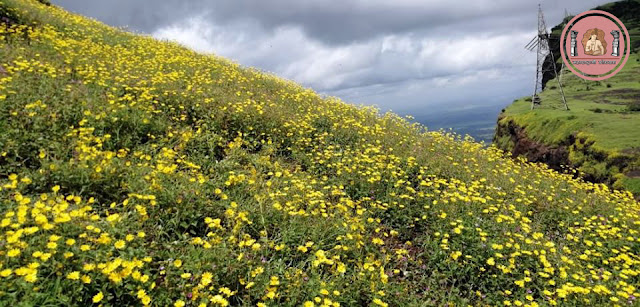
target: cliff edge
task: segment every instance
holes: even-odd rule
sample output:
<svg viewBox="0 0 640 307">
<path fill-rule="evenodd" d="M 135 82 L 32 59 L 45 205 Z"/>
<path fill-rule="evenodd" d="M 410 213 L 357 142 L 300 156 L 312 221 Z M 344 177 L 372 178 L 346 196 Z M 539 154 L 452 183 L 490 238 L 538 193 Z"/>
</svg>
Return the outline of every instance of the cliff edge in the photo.
<svg viewBox="0 0 640 307">
<path fill-rule="evenodd" d="M 568 71 L 564 72 L 561 80 L 568 104 L 571 110 L 566 111 L 561 108 L 560 93 L 552 72 L 542 77 L 546 86 L 541 94 L 542 106 L 530 111 L 531 97 L 526 97 L 516 100 L 499 115 L 493 141 L 496 146 L 511 153 L 515 157 L 522 156 L 533 162 L 542 162 L 557 170 L 574 172 L 586 180 L 607 184 L 615 188 L 628 190 L 636 195 L 640 195 L 640 128 L 640 72 L 640 58 L 638 54 L 640 47 L 640 1 L 620 1 L 594 8 L 610 12 L 622 20 L 631 35 L 632 52 L 624 68 L 614 77 L 601 81 L 587 81 L 579 78 Z M 568 18 L 552 29 L 550 47 L 557 62 L 557 69 L 562 68 L 559 50 L 558 38 Z M 551 65 L 551 55 L 545 60 L 545 65 Z"/>
</svg>

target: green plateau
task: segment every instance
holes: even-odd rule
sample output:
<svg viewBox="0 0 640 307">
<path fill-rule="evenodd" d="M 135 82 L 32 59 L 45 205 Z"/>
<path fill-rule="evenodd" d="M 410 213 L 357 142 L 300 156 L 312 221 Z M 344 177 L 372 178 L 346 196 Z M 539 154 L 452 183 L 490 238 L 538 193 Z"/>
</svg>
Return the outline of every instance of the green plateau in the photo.
<svg viewBox="0 0 640 307">
<path fill-rule="evenodd" d="M 588 81 L 578 77 L 565 68 L 561 73 L 562 62 L 558 45 L 559 39 L 551 41 L 561 84 L 570 110 L 564 111 L 557 79 L 545 76 L 546 87 L 539 96 L 543 103 L 531 111 L 531 96 L 517 99 L 500 114 L 494 140 L 496 146 L 512 153 L 516 156 L 523 156 L 533 161 L 548 163 L 557 170 L 568 169 L 577 169 L 581 176 L 591 181 L 605 183 L 617 189 L 625 189 L 639 196 L 640 192 L 640 56 L 638 52 L 640 45 L 640 1 L 620 1 L 601 6 L 594 9 L 607 11 L 618 17 L 625 25 L 631 37 L 631 52 L 623 69 L 613 77 L 600 81 Z M 567 20 L 552 29 L 552 37 L 559 37 Z"/>
</svg>

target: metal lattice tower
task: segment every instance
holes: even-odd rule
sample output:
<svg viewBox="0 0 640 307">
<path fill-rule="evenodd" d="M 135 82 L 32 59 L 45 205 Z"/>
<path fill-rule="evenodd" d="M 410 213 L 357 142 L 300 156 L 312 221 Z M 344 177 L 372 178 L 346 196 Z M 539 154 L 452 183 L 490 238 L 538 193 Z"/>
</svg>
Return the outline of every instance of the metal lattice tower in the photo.
<svg viewBox="0 0 640 307">
<path fill-rule="evenodd" d="M 538 15 L 538 34 L 524 48 L 530 51 L 537 51 L 537 64 L 535 84 L 531 105 L 532 110 L 537 106 L 542 104 L 541 98 L 538 94 L 543 91 L 543 78 L 545 73 L 552 72 L 558 83 L 558 87 L 565 110 L 569 110 L 560 80 L 558 77 L 555 58 L 549 46 L 550 35 L 547 29 L 542 10 L 539 4 Z M 545 59 L 550 56 L 551 65 L 545 66 Z"/>
<path fill-rule="evenodd" d="M 564 59 L 561 63 L 560 73 L 559 80 L 560 84 L 562 84 L 562 80 L 564 75 L 565 69 L 565 64 Z M 570 15 L 567 10 L 566 7 L 564 11 L 564 16 L 563 23 L 569 21 L 569 17 Z M 560 48 L 562 48 L 562 42 L 560 42 Z"/>
</svg>

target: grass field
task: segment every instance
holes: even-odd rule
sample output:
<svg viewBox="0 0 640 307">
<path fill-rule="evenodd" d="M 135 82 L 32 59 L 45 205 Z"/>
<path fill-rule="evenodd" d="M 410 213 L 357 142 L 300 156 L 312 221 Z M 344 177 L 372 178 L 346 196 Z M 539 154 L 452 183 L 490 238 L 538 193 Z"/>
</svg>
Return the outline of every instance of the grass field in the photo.
<svg viewBox="0 0 640 307">
<path fill-rule="evenodd" d="M 615 77 L 602 81 L 587 81 L 579 78 L 567 70 L 563 76 L 563 88 L 570 110 L 564 112 L 556 79 L 548 81 L 547 88 L 540 96 L 543 102 L 541 106 L 531 111 L 531 97 L 519 99 L 506 108 L 505 116 L 514 118 L 518 124 L 525 126 L 533 139 L 548 143 L 558 143 L 565 140 L 568 135 L 577 132 L 584 132 L 592 135 L 598 148 L 610 150 L 624 150 L 640 146 L 640 129 L 633 129 L 640 126 L 640 112 L 634 111 L 629 111 L 629 105 L 640 102 L 640 56 L 636 53 L 631 55 L 624 68 Z"/>
<path fill-rule="evenodd" d="M 491 305 L 537 306 L 634 305 L 640 296 L 639 205 L 632 195 L 551 171 L 542 165 L 506 158 L 502 150 L 427 130 L 397 116 L 327 98 L 295 84 L 212 55 L 199 54 L 178 45 L 128 33 L 30 0 L 0 0 L 0 209 L 0 305 L 5 306 L 229 306 L 372 306 Z"/>
<path fill-rule="evenodd" d="M 517 100 L 504 111 L 499 124 L 506 125 L 511 121 L 526 130 L 527 137 L 540 143 L 552 146 L 565 146 L 569 148 L 569 159 L 572 165 L 580 171 L 602 182 L 607 182 L 618 188 L 624 188 L 640 196 L 640 128 L 640 62 L 640 56 L 637 51 L 630 55 L 624 68 L 614 77 L 601 81 L 587 81 L 579 78 L 565 68 L 562 78 L 563 88 L 570 110 L 564 112 L 557 79 L 548 80 L 547 87 L 540 95 L 542 105 L 531 111 L 531 97 L 525 97 Z M 636 1 L 618 2 L 619 8 L 610 3 L 599 8 L 610 10 L 623 20 L 631 35 L 632 45 L 638 48 L 637 42 L 640 37 L 640 19 L 636 13 L 640 11 L 640 2 Z M 497 140 L 496 144 L 508 151 L 512 145 L 506 140 Z M 572 139 L 579 139 L 587 146 L 570 144 Z M 554 34 L 558 35 L 562 27 L 554 27 Z"/>
</svg>

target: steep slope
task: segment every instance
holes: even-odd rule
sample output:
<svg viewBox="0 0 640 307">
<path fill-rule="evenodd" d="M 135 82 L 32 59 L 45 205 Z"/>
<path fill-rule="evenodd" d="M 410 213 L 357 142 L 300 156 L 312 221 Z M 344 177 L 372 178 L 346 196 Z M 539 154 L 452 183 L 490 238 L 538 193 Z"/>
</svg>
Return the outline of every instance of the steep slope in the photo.
<svg viewBox="0 0 640 307">
<path fill-rule="evenodd" d="M 54 7 L 27 0 L 0 0 L 0 242 L 0 305 L 62 306 L 99 304 L 118 306 L 132 305 L 355 306 L 397 306 L 458 304 L 573 305 L 636 302 L 640 268 L 637 239 L 640 207 L 630 195 L 556 173 L 543 166 L 505 158 L 501 150 L 427 131 L 394 115 L 325 98 L 292 83 L 209 55 L 197 54 L 178 45 L 129 34 Z"/>
<path fill-rule="evenodd" d="M 605 183 L 617 189 L 626 189 L 640 196 L 640 130 L 636 129 L 640 124 L 640 57 L 637 52 L 640 42 L 640 1 L 621 1 L 595 8 L 610 12 L 619 17 L 630 32 L 633 51 L 626 65 L 615 77 L 599 82 L 581 80 L 567 70 L 562 77 L 563 88 L 571 111 L 565 111 L 552 107 L 560 105 L 560 96 L 557 86 L 557 80 L 546 78 L 547 86 L 541 96 L 543 103 L 541 109 L 530 110 L 531 97 L 518 99 L 500 115 L 494 141 L 497 146 L 517 156 L 522 155 L 533 161 L 546 163 L 556 169 L 568 166 L 575 168 L 589 181 Z M 552 40 L 554 53 L 559 58 L 558 40 Z M 560 24 L 553 29 L 554 36 L 559 36 L 564 24 Z M 557 68 L 561 67 L 559 59 Z"/>
</svg>

